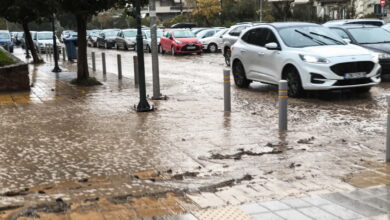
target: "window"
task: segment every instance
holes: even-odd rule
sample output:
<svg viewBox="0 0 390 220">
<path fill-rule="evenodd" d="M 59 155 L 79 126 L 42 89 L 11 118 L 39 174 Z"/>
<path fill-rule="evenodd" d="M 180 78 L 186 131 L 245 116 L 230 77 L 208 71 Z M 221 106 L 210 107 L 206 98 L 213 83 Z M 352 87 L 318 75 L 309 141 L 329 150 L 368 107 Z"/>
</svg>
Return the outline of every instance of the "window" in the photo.
<svg viewBox="0 0 390 220">
<path fill-rule="evenodd" d="M 350 39 L 348 35 L 344 30 L 336 28 L 331 28 L 331 30 L 335 32 L 337 34 L 343 39 Z"/>
<path fill-rule="evenodd" d="M 239 36 L 243 30 L 247 28 L 249 26 L 239 26 L 233 29 L 229 32 L 229 35 L 235 36 Z"/>
<path fill-rule="evenodd" d="M 258 29 L 253 29 L 249 31 L 244 35 L 242 39 L 246 42 L 254 45 L 264 47 L 266 44 L 271 43 L 278 43 L 276 37 L 272 31 L 272 30 L 265 28 L 256 28 Z"/>
</svg>

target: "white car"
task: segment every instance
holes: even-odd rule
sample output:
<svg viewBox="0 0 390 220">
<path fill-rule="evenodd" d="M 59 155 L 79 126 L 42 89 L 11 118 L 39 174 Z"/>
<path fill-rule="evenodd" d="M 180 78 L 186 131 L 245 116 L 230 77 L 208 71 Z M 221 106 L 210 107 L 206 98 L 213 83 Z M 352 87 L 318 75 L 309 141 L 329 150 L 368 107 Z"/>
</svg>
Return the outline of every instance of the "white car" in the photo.
<svg viewBox="0 0 390 220">
<path fill-rule="evenodd" d="M 381 82 L 381 67 L 378 62 L 378 56 L 363 48 L 355 45 L 347 44 L 337 35 L 327 28 L 316 24 L 308 23 L 280 22 L 282 23 L 272 23 L 253 27 L 246 30 L 241 34 L 239 40 L 233 45 L 231 61 L 232 65 L 232 71 L 235 83 L 239 88 L 248 87 L 252 81 L 257 81 L 270 84 L 278 84 L 279 80 L 287 79 L 289 88 L 288 94 L 292 97 L 299 97 L 303 95 L 305 90 L 324 90 L 354 88 L 359 92 L 368 92 L 371 87 Z"/>
<path fill-rule="evenodd" d="M 199 41 L 203 46 L 203 49 L 209 51 L 207 52 L 215 53 L 222 49 L 223 47 L 223 41 L 222 36 L 229 30 L 227 29 L 221 29 L 213 35 L 214 36 L 204 38 Z"/>
<path fill-rule="evenodd" d="M 41 31 L 43 32 L 37 32 L 34 34 L 33 41 L 35 45 L 35 46 L 39 53 L 45 53 L 46 51 L 46 49 L 52 50 L 53 46 L 53 32 L 45 31 Z M 56 38 L 56 42 L 58 50 L 58 53 L 62 52 L 61 51 L 61 45 L 57 37 Z"/>
</svg>

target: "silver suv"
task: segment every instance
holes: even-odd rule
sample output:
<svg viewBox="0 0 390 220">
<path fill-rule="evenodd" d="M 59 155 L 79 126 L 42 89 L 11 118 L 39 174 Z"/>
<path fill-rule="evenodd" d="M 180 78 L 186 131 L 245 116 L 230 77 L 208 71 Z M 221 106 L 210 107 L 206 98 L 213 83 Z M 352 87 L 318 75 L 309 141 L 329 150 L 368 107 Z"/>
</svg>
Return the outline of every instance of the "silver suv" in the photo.
<svg viewBox="0 0 390 220">
<path fill-rule="evenodd" d="M 253 23 L 249 22 L 247 23 L 240 23 L 233 26 L 227 31 L 227 33 L 222 36 L 223 46 L 222 51 L 223 55 L 225 58 L 225 62 L 227 66 L 230 66 L 231 50 L 231 46 L 236 42 L 240 35 L 242 31 L 258 23 Z"/>
</svg>

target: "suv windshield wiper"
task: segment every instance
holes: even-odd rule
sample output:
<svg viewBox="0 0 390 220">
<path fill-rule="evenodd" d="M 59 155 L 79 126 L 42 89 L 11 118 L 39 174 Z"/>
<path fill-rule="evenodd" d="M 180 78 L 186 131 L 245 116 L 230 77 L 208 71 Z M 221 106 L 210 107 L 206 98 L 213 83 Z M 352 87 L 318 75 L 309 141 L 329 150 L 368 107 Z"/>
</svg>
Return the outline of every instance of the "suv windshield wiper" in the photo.
<svg viewBox="0 0 390 220">
<path fill-rule="evenodd" d="M 327 45 L 326 43 L 320 40 L 314 38 L 308 34 L 307 34 L 296 29 L 294 31 L 308 38 L 321 45 Z"/>
<path fill-rule="evenodd" d="M 325 35 L 320 34 L 315 32 L 308 32 L 311 34 L 325 38 L 333 41 L 339 44 L 345 45 L 346 44 L 338 40 Z"/>
</svg>

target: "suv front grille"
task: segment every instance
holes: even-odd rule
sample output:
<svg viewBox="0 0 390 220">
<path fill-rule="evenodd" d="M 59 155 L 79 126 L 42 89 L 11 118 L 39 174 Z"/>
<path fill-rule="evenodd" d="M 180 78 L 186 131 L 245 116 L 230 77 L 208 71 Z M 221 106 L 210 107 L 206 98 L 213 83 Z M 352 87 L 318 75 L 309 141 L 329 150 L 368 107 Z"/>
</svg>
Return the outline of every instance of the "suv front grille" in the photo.
<svg viewBox="0 0 390 220">
<path fill-rule="evenodd" d="M 350 62 L 337 64 L 330 67 L 333 72 L 340 76 L 344 76 L 346 73 L 350 73 L 365 72 L 366 74 L 370 73 L 373 69 L 375 64 L 373 62 L 367 61 L 364 61 L 360 62 Z"/>
</svg>

